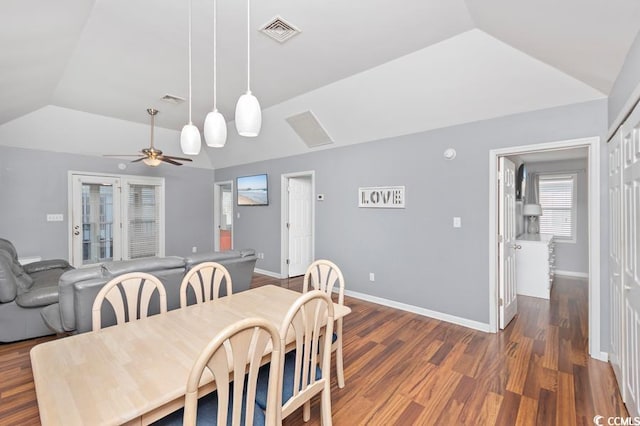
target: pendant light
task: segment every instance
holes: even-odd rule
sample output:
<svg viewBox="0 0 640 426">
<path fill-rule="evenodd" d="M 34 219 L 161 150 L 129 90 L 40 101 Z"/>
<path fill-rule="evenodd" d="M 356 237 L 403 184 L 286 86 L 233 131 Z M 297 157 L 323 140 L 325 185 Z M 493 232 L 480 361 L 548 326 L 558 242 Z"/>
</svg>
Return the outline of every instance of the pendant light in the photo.
<svg viewBox="0 0 640 426">
<path fill-rule="evenodd" d="M 250 88 L 250 0 L 247 0 L 247 92 L 240 97 L 236 105 L 235 116 L 235 124 L 239 135 L 247 137 L 256 137 L 260 133 L 262 119 L 260 105 L 256 97 L 252 95 Z"/>
<path fill-rule="evenodd" d="M 217 1 L 213 0 L 214 10 L 213 16 L 214 26 L 214 45 L 213 50 L 214 54 L 213 75 L 213 87 L 214 91 L 213 100 L 213 110 L 207 114 L 204 125 L 204 135 L 207 146 L 220 148 L 225 146 L 226 142 L 227 134 L 226 122 L 223 116 L 217 109 L 217 36 Z"/>
<path fill-rule="evenodd" d="M 180 141 L 182 152 L 187 155 L 198 155 L 201 149 L 201 138 L 200 133 L 197 127 L 193 125 L 192 120 L 192 46 L 191 48 L 192 42 L 191 40 L 192 36 L 191 26 L 192 28 L 192 0 L 189 0 L 188 7 L 189 16 L 188 25 L 188 29 L 189 33 L 188 38 L 189 84 L 189 123 L 183 127 L 181 134 Z"/>
</svg>

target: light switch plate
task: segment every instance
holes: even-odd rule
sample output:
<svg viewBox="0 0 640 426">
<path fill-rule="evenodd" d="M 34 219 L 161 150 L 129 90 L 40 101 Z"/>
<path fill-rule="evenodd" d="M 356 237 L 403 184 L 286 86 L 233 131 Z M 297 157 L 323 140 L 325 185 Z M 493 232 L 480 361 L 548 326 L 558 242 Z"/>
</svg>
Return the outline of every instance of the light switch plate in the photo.
<svg viewBox="0 0 640 426">
<path fill-rule="evenodd" d="M 461 217 L 453 217 L 453 227 L 456 228 L 461 228 Z"/>
<path fill-rule="evenodd" d="M 46 220 L 49 222 L 60 222 L 64 220 L 64 218 L 63 214 L 47 214 L 46 216 Z"/>
</svg>

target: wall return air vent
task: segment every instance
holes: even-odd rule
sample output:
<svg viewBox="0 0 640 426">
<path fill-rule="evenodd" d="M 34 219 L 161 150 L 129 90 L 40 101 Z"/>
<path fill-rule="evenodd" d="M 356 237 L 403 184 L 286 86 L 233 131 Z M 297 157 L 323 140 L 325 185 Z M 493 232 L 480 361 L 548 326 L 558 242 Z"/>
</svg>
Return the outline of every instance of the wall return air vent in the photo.
<svg viewBox="0 0 640 426">
<path fill-rule="evenodd" d="M 273 39 L 281 43 L 283 43 L 291 38 L 301 32 L 299 29 L 279 16 L 276 16 L 267 23 L 263 25 L 260 29 L 261 32 Z"/>
</svg>

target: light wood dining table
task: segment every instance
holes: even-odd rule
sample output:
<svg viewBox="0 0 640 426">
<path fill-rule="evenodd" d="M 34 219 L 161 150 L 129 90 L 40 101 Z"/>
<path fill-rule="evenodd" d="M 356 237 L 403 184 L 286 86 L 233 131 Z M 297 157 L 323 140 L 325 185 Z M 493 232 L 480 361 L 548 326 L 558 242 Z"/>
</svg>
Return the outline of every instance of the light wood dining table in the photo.
<svg viewBox="0 0 640 426">
<path fill-rule="evenodd" d="M 30 353 L 41 421 L 43 425 L 96 425 L 148 424 L 183 406 L 187 378 L 193 363 L 210 340 L 225 327 L 241 319 L 258 316 L 271 321 L 279 327 L 287 311 L 301 293 L 271 285 L 252 289 L 198 305 L 194 305 L 120 325 L 105 328 L 101 330 L 67 337 L 35 346 Z M 211 374 L 203 376 L 201 387 L 203 394 L 214 390 Z M 343 317 L 350 313 L 350 308 L 334 303 L 335 319 Z"/>
</svg>

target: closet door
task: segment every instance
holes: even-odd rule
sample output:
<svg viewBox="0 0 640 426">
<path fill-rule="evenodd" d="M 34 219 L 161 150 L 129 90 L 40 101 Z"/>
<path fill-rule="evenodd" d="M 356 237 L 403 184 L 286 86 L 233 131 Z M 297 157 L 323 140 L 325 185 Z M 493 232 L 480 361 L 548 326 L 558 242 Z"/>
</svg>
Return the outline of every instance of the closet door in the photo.
<svg viewBox="0 0 640 426">
<path fill-rule="evenodd" d="M 623 395 L 629 414 L 633 417 L 640 415 L 640 248 L 640 238 L 638 234 L 640 230 L 640 108 L 635 109 L 623 127 L 622 149 L 623 157 L 622 167 L 623 179 L 622 195 L 623 199 L 623 260 L 622 289 L 624 346 L 623 367 L 624 384 L 625 390 Z"/>
<path fill-rule="evenodd" d="M 621 132 L 619 130 L 608 145 L 608 187 L 610 214 L 609 229 L 609 276 L 610 298 L 610 347 L 609 358 L 624 398 L 624 393 L 622 365 L 623 342 L 622 338 L 623 330 L 622 277 L 622 211 L 621 207 L 622 165 L 622 159 L 620 139 Z"/>
</svg>

